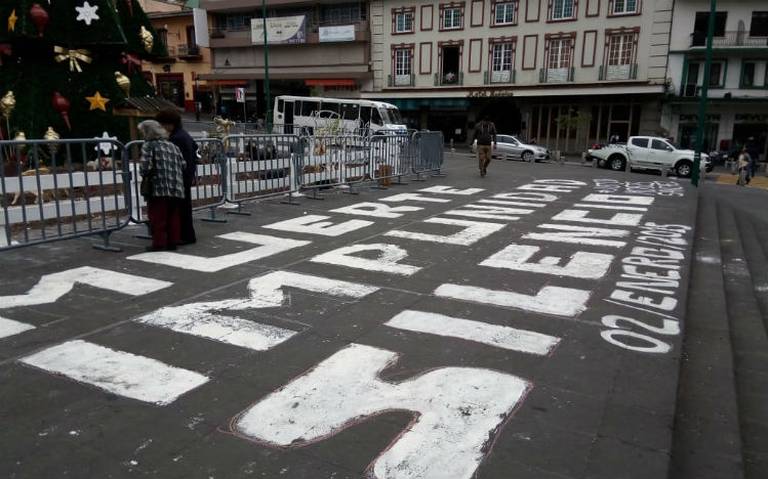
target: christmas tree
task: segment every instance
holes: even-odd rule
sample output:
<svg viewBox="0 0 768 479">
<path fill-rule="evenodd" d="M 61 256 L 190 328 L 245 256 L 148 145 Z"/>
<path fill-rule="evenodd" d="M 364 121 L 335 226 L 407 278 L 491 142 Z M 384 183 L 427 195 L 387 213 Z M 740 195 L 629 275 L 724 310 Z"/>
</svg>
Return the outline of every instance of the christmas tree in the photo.
<svg viewBox="0 0 768 479">
<path fill-rule="evenodd" d="M 0 130 L 6 140 L 23 131 L 27 138 L 42 138 L 49 126 L 64 138 L 92 138 L 106 132 L 121 139 L 128 138 L 127 119 L 113 115 L 113 109 L 123 103 L 127 97 L 154 95 L 154 89 L 142 75 L 141 60 L 168 55 L 146 15 L 136 0 L 1 0 L 0 8 Z"/>
</svg>

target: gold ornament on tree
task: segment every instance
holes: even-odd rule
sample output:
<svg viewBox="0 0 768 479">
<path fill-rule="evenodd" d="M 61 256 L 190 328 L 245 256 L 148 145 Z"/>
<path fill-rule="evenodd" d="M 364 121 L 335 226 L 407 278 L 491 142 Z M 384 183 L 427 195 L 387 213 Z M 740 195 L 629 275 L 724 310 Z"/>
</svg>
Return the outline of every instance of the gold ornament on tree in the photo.
<svg viewBox="0 0 768 479">
<path fill-rule="evenodd" d="M 81 73 L 82 69 L 80 63 L 81 62 L 89 64 L 92 62 L 91 53 L 89 50 L 83 49 L 69 49 L 58 46 L 54 46 L 54 58 L 56 62 L 60 63 L 65 61 L 69 62 L 70 71 Z"/>
<path fill-rule="evenodd" d="M 52 128 L 54 127 L 49 126 L 46 132 L 42 138 L 48 141 L 55 141 L 60 139 L 60 135 Z M 49 150 L 51 155 L 55 155 L 58 150 L 58 145 L 52 143 L 48 145 Z"/>
<path fill-rule="evenodd" d="M 11 133 L 10 118 L 13 111 L 15 109 L 16 103 L 15 97 L 13 91 L 8 91 L 0 100 L 0 114 L 5 120 L 6 134 L 10 137 Z M 0 128 L 0 139 L 4 139 L 2 128 Z"/>
<path fill-rule="evenodd" d="M 154 38 L 151 32 L 147 30 L 144 26 L 141 26 L 139 34 L 141 40 L 145 49 L 149 53 L 151 53 L 154 43 Z"/>
<path fill-rule="evenodd" d="M 118 71 L 114 73 L 117 85 L 122 89 L 126 97 L 130 97 L 130 93 L 131 83 L 130 79 L 125 75 Z"/>
<path fill-rule="evenodd" d="M 9 119 L 16 105 L 15 95 L 14 95 L 13 91 L 8 91 L 0 100 L 0 112 L 4 118 Z"/>
<path fill-rule="evenodd" d="M 14 138 L 15 141 L 27 141 L 27 139 L 24 131 L 19 131 Z"/>
<path fill-rule="evenodd" d="M 60 135 L 53 129 L 54 128 L 49 126 L 46 132 L 43 137 L 46 140 L 51 141 L 60 140 Z"/>
</svg>

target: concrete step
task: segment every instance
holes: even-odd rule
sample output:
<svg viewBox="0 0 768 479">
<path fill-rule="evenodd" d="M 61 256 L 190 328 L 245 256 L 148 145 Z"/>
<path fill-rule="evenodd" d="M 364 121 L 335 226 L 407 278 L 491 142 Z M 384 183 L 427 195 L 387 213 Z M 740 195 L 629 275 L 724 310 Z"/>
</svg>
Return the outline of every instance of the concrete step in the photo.
<svg viewBox="0 0 768 479">
<path fill-rule="evenodd" d="M 724 283 L 728 316 L 731 328 L 731 339 L 733 344 L 739 424 L 741 432 L 745 479 L 764 478 L 768 469 L 768 411 L 765 400 L 765 375 L 768 370 L 768 337 L 759 304 L 755 295 L 754 282 L 748 263 L 753 262 L 753 269 L 766 268 L 765 258 L 755 244 L 754 235 L 750 238 L 750 231 L 745 230 L 737 219 L 737 211 L 729 201 L 719 201 L 718 206 Z"/>
<path fill-rule="evenodd" d="M 752 369 L 745 372 L 749 377 L 749 389 L 740 399 L 740 411 L 742 426 L 742 434 L 745 439 L 745 448 L 744 453 L 748 471 L 754 471 L 757 477 L 765 477 L 768 473 L 768 370 L 765 366 L 768 362 L 765 358 L 768 354 L 768 339 L 762 348 L 763 364 L 760 370 Z M 764 331 L 764 337 L 768 338 L 768 260 L 765 245 L 758 234 L 758 230 L 763 230 L 764 236 L 768 236 L 768 224 L 765 220 L 743 210 L 737 213 L 737 221 L 741 231 L 742 243 L 751 277 L 754 296 L 761 314 Z"/>
<path fill-rule="evenodd" d="M 768 245 L 763 244 L 757 229 L 762 229 L 766 238 L 768 238 L 768 224 L 748 212 L 742 211 L 737 211 L 736 216 L 738 227 L 741 232 L 742 243 L 746 257 L 746 261 L 752 280 L 752 284 L 757 304 L 762 316 L 764 329 L 768 332 L 768 256 L 766 252 Z"/>
<path fill-rule="evenodd" d="M 744 479 L 733 355 L 721 266 L 720 238 L 715 197 L 702 187 L 699 201 L 688 297 L 680 374 L 669 477 L 673 479 Z"/>
</svg>

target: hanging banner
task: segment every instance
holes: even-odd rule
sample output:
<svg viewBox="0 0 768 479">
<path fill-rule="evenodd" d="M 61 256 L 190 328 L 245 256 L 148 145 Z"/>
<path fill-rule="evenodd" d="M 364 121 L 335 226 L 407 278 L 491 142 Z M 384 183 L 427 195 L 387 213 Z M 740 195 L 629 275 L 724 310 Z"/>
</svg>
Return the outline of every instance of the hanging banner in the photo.
<svg viewBox="0 0 768 479">
<path fill-rule="evenodd" d="M 306 15 L 299 15 L 299 16 L 267 18 L 267 36 L 268 44 L 293 44 L 306 42 Z M 252 18 L 251 22 L 252 44 L 264 44 L 263 19 Z"/>
<path fill-rule="evenodd" d="M 195 44 L 201 47 L 210 47 L 208 20 L 207 15 L 207 11 L 199 8 L 193 8 L 193 20 L 195 35 Z"/>
<path fill-rule="evenodd" d="M 341 26 L 319 27 L 319 42 L 336 42 L 355 41 L 355 25 L 345 25 Z"/>
<path fill-rule="evenodd" d="M 246 89 L 244 88 L 235 88 L 235 98 L 237 103 L 245 103 L 246 101 Z"/>
</svg>

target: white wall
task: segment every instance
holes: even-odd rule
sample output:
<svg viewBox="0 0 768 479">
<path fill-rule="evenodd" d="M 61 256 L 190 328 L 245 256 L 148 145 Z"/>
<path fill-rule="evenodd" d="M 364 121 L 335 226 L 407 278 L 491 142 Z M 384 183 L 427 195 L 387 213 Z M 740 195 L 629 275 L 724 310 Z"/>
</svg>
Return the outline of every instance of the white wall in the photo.
<svg viewBox="0 0 768 479">
<path fill-rule="evenodd" d="M 710 0 L 676 0 L 675 6 L 671 42 L 671 50 L 678 50 L 686 49 L 690 46 L 690 42 L 694 27 L 696 12 L 710 11 Z M 737 31 L 739 26 L 739 21 L 743 21 L 747 32 L 750 28 L 752 11 L 765 11 L 768 7 L 768 3 L 764 0 L 717 0 L 717 11 L 722 12 L 727 11 L 726 31 Z"/>
</svg>

